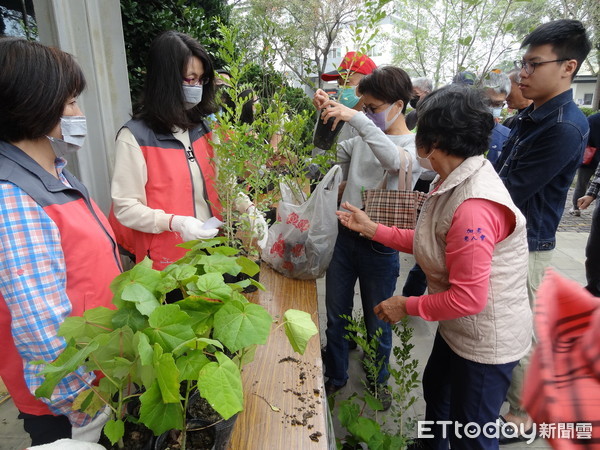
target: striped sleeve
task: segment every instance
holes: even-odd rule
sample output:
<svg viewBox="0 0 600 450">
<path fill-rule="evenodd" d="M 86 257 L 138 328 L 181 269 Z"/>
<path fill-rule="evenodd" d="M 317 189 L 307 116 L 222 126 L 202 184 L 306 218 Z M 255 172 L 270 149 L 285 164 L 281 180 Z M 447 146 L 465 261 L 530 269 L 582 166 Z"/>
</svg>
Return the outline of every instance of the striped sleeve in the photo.
<svg viewBox="0 0 600 450">
<path fill-rule="evenodd" d="M 58 228 L 41 207 L 19 188 L 12 183 L 4 182 L 0 184 L 0 278 L 0 291 L 9 309 L 12 320 L 11 328 L 15 345 L 23 360 L 23 368 L 26 383 L 32 393 L 40 386 L 43 380 L 38 374 L 43 366 L 31 365 L 31 361 L 54 361 L 65 347 L 65 340 L 57 335 L 58 329 L 67 316 L 71 313 L 71 304 L 66 292 L 66 267 Z M 71 404 L 78 393 L 86 387 L 85 383 L 93 381 L 93 374 L 85 372 L 80 368 L 77 373 L 70 374 L 58 384 L 51 400 L 43 399 L 55 414 L 66 415 L 74 425 L 81 426 L 90 420 L 88 415 L 71 410 Z"/>
</svg>

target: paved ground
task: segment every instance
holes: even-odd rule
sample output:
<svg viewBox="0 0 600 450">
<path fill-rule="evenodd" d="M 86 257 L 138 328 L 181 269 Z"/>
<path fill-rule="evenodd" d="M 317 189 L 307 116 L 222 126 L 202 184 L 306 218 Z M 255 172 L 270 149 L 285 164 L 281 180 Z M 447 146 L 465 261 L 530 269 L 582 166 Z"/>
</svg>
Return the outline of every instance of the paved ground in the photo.
<svg viewBox="0 0 600 450">
<path fill-rule="evenodd" d="M 581 217 L 575 217 L 568 214 L 572 192 L 568 196 L 567 207 L 563 216 L 557 237 L 557 246 L 553 259 L 553 267 L 563 275 L 585 285 L 584 252 L 590 228 L 592 208 L 582 212 Z M 417 318 L 411 318 L 410 324 L 414 330 L 412 342 L 415 346 L 412 357 L 419 361 L 418 370 L 421 375 L 431 350 L 437 325 Z M 362 381 L 365 376 L 361 366 L 362 350 L 351 350 L 349 370 L 350 379 L 347 385 L 339 394 L 339 400 L 343 400 L 352 394 L 363 390 Z M 419 386 L 415 393 L 417 400 L 407 415 L 415 420 L 424 420 L 425 405 L 422 390 Z M 395 295 L 400 293 L 409 269 L 414 265 L 413 256 L 400 253 L 401 271 Z M 323 278 L 317 284 L 319 296 L 321 337 L 325 345 L 325 328 L 326 322 L 324 298 L 325 291 Z M 548 449 L 551 447 L 542 439 L 537 439 L 532 444 L 518 443 L 502 446 L 501 449 L 514 450 Z M 385 422 L 387 427 L 394 427 L 393 418 L 388 414 L 384 413 L 378 418 L 379 422 Z M 337 436 L 345 436 L 344 431 L 335 417 L 334 410 L 334 426 Z M 355 296 L 355 310 L 361 310 L 358 292 Z M 399 340 L 394 337 L 394 346 L 398 345 Z M 503 414 L 509 407 L 505 404 L 502 410 Z"/>
<path fill-rule="evenodd" d="M 584 260 L 584 252 L 591 221 L 591 209 L 583 212 L 581 217 L 574 217 L 567 214 L 570 202 L 563 216 L 557 237 L 558 243 L 554 258 L 553 265 L 560 273 L 585 285 Z M 16 418 L 18 413 L 10 399 L 2 402 L 0 393 L 0 443 L 0 450 L 18 450 L 26 447 L 31 443 L 22 427 L 22 422 Z M 413 342 L 415 346 L 412 356 L 419 361 L 418 369 L 421 374 L 431 349 L 433 338 L 435 334 L 436 324 L 413 318 L 410 323 L 414 330 Z M 363 372 L 360 364 L 361 352 L 357 350 L 351 353 L 349 385 L 340 392 L 340 398 L 346 398 L 352 393 L 362 391 Z M 321 333 L 323 341 L 326 322 L 324 302 L 324 280 L 320 279 L 317 283 L 319 296 Z M 418 398 L 416 403 L 407 414 L 416 420 L 422 419 L 424 415 L 424 403 L 422 397 L 422 391 L 419 387 L 415 394 Z M 397 292 L 400 292 L 408 270 L 412 267 L 414 260 L 411 255 L 401 254 L 401 273 L 398 284 Z M 510 450 L 533 449 L 549 449 L 544 440 L 538 439 L 532 445 L 516 444 L 502 447 Z M 381 421 L 385 420 L 388 426 L 393 426 L 393 417 L 384 414 L 380 417 Z M 334 426 L 338 435 L 343 435 L 338 423 L 334 418 Z M 358 306 L 360 302 L 357 295 L 354 302 Z"/>
</svg>

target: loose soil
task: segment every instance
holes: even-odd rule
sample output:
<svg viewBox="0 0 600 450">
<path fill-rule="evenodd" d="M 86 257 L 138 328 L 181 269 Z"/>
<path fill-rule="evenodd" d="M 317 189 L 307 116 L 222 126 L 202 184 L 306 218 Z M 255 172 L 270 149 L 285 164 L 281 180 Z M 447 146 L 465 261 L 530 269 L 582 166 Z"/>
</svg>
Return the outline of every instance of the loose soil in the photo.
<svg viewBox="0 0 600 450">
<path fill-rule="evenodd" d="M 221 416 L 213 409 L 206 399 L 205 399 L 196 393 L 190 399 L 188 405 L 188 413 L 190 417 L 204 421 L 208 423 L 212 424 L 223 420 Z"/>
<path fill-rule="evenodd" d="M 321 393 L 320 389 L 310 387 L 305 385 L 307 380 L 316 378 L 316 374 L 320 374 L 320 369 L 314 365 L 297 359 L 291 356 L 287 356 L 279 360 L 279 364 L 288 363 L 296 367 L 298 380 L 296 387 L 283 389 L 283 392 L 296 396 L 300 404 L 294 408 L 294 412 L 290 414 L 284 412 L 282 422 L 284 424 L 288 423 L 293 426 L 301 426 L 305 427 L 309 430 L 313 430 L 314 426 L 311 420 L 317 414 L 316 407 L 321 404 Z M 316 431 L 308 436 L 311 441 L 318 442 L 323 433 Z"/>
<path fill-rule="evenodd" d="M 123 439 L 125 449 L 130 450 L 145 450 L 151 448 L 150 444 L 153 439 L 153 432 L 141 424 L 136 424 L 129 422 L 125 422 L 125 433 Z M 109 450 L 118 450 L 116 443 L 113 447 L 106 436 L 102 433 L 99 443 Z"/>
<path fill-rule="evenodd" d="M 188 431 L 186 441 L 186 450 L 211 450 L 214 444 L 214 436 L 212 432 L 208 430 L 198 430 L 196 431 Z M 164 444 L 156 447 L 159 450 L 181 450 L 181 444 L 179 441 L 181 431 L 177 430 L 171 430 L 166 437 Z"/>
</svg>

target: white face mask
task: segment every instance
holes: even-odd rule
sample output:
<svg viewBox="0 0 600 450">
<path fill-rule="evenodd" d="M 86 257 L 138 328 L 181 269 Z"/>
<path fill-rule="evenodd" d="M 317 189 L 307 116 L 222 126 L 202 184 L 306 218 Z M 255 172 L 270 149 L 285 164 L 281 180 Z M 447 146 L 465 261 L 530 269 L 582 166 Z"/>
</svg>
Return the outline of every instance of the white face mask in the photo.
<svg viewBox="0 0 600 450">
<path fill-rule="evenodd" d="M 87 124 L 85 116 L 63 116 L 61 119 L 60 124 L 62 139 L 47 136 L 56 156 L 59 157 L 63 157 L 77 152 L 82 146 L 85 140 L 87 133 Z"/>
<path fill-rule="evenodd" d="M 385 127 L 384 132 L 395 122 L 402 113 L 402 108 L 400 108 L 398 112 L 392 119 L 388 120 L 387 117 L 388 114 L 394 106 L 395 104 L 396 103 L 392 104 L 386 109 L 384 118 L 385 116 L 386 118 L 385 123 Z"/>
<path fill-rule="evenodd" d="M 183 90 L 185 105 L 185 109 L 190 109 L 196 106 L 202 100 L 203 90 L 203 85 L 193 85 L 183 84 Z"/>
<path fill-rule="evenodd" d="M 502 107 L 490 107 L 489 109 L 494 118 L 496 119 L 501 117 L 502 109 Z"/>
<path fill-rule="evenodd" d="M 435 148 L 428 156 L 424 158 L 417 155 L 416 154 L 416 158 L 420 165 L 423 169 L 428 170 L 435 171 L 435 170 L 432 166 L 430 159 L 429 159 L 431 155 L 435 152 Z"/>
</svg>

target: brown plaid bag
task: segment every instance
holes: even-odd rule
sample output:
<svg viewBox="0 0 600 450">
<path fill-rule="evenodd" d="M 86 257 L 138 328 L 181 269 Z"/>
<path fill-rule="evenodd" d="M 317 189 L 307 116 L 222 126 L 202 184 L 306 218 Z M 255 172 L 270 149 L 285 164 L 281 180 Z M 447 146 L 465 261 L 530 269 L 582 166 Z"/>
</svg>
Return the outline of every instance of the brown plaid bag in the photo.
<svg viewBox="0 0 600 450">
<path fill-rule="evenodd" d="M 406 189 L 412 187 L 412 161 L 410 156 L 406 150 L 400 147 L 400 168 L 398 190 L 374 189 L 363 191 L 362 196 L 364 209 L 369 218 L 375 222 L 388 226 L 392 226 L 404 229 L 414 229 L 416 225 L 418 214 L 427 196 L 425 193 Z M 387 174 L 383 181 L 382 186 L 385 186 Z M 403 167 L 407 170 L 403 172 Z"/>
</svg>

